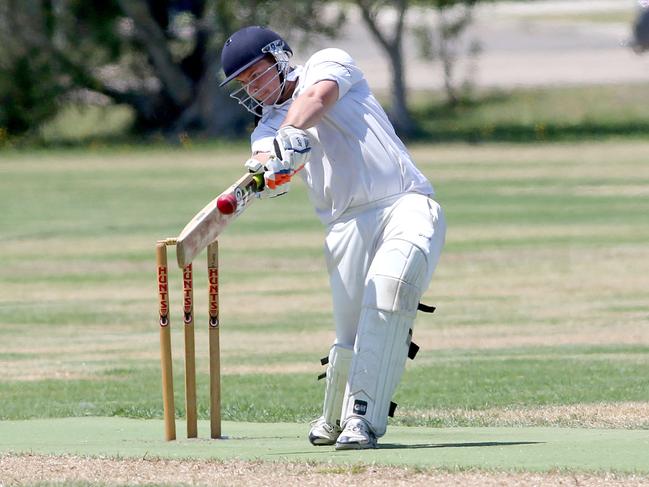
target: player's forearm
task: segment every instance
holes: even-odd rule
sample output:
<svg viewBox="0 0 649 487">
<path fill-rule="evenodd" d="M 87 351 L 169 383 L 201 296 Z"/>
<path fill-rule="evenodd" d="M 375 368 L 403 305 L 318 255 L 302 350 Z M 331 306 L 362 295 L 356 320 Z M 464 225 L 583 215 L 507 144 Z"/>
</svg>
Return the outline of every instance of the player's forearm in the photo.
<svg viewBox="0 0 649 487">
<path fill-rule="evenodd" d="M 338 98 L 338 86 L 336 82 L 329 80 L 324 80 L 310 87 L 293 102 L 282 125 L 283 126 L 290 125 L 302 129 L 307 129 L 319 123 L 328 110 L 335 104 Z"/>
</svg>

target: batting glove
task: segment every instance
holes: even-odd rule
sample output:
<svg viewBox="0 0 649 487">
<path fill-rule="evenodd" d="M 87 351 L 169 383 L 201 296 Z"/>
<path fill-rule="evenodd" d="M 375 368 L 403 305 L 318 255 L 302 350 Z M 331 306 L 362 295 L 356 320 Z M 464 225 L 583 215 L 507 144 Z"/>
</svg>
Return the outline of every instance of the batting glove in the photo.
<svg viewBox="0 0 649 487">
<path fill-rule="evenodd" d="M 268 192 L 267 197 L 274 197 L 282 195 L 289 191 L 291 179 L 295 172 L 286 161 L 283 161 L 273 156 L 271 156 L 265 165 L 266 171 L 264 172 L 265 188 Z"/>
<path fill-rule="evenodd" d="M 274 141 L 274 146 L 277 157 L 282 161 L 286 163 L 290 169 L 296 172 L 300 170 L 309 161 L 311 150 L 311 145 L 308 135 L 305 131 L 289 125 L 279 129 Z"/>
<path fill-rule="evenodd" d="M 271 198 L 283 195 L 290 189 L 290 180 L 295 171 L 288 170 L 288 166 L 274 156 L 271 156 L 264 166 L 260 161 L 252 158 L 245 162 L 245 167 L 252 173 L 264 173 L 264 189 L 256 195 L 261 198 Z"/>
</svg>

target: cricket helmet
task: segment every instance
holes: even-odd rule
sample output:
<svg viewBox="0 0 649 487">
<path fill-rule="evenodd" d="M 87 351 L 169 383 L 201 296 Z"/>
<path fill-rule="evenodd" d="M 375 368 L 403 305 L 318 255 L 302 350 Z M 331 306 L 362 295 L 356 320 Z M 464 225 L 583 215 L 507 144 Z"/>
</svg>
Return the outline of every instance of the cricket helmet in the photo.
<svg viewBox="0 0 649 487">
<path fill-rule="evenodd" d="M 221 56 L 221 64 L 226 78 L 221 82 L 220 86 L 227 84 L 248 68 L 269 54 L 274 58 L 278 66 L 278 70 L 283 76 L 288 68 L 288 60 L 292 54 L 292 50 L 280 35 L 267 28 L 259 26 L 248 26 L 237 31 L 225 42 Z"/>
</svg>

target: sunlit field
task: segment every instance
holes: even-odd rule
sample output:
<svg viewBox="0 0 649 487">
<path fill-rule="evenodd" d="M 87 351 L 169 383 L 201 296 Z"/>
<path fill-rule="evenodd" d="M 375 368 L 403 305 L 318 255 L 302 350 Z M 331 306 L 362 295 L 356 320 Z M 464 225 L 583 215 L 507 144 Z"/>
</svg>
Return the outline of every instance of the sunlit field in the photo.
<svg viewBox="0 0 649 487">
<path fill-rule="evenodd" d="M 413 336 L 422 351 L 409 363 L 395 400 L 399 405 L 392 425 L 447 427 L 460 426 L 561 426 L 634 429 L 649 427 L 649 338 L 647 294 L 649 287 L 649 142 L 611 141 L 603 143 L 515 145 L 413 145 L 414 159 L 433 183 L 448 220 L 447 245 L 424 302 L 438 306 L 434 315 L 419 315 Z M 195 148 L 5 152 L 0 159 L 0 343 L 0 420 L 86 416 L 162 418 L 154 247 L 156 239 L 175 236 L 195 213 L 242 174 L 245 146 Z M 319 415 L 323 390 L 319 358 L 327 354 L 333 336 L 332 313 L 322 249 L 324 231 L 309 204 L 302 181 L 295 182 L 288 196 L 256 202 L 220 239 L 222 392 L 224 420 L 305 423 Z M 203 252 L 195 262 L 196 326 L 200 419 L 208 419 L 207 364 L 206 272 Z M 180 272 L 173 268 L 172 318 L 178 415 L 184 417 Z"/>
</svg>

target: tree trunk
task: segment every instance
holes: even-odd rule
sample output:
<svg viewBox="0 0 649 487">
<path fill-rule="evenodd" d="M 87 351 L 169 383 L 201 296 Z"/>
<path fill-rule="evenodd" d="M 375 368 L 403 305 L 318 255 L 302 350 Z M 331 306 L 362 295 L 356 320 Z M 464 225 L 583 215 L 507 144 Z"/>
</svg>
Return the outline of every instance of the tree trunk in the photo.
<svg viewBox="0 0 649 487">
<path fill-rule="evenodd" d="M 407 91 L 404 73 L 405 69 L 402 53 L 402 39 L 405 15 L 408 8 L 408 0 L 401 0 L 397 2 L 398 16 L 397 21 L 393 28 L 392 36 L 381 30 L 377 21 L 378 9 L 372 9 L 371 1 L 363 0 L 356 0 L 356 4 L 360 7 L 363 20 L 373 36 L 386 53 L 391 66 L 392 76 L 392 87 L 391 92 L 392 106 L 389 114 L 396 131 L 402 136 L 408 137 L 415 133 L 415 124 L 407 107 Z"/>
<path fill-rule="evenodd" d="M 174 62 L 168 48 L 164 34 L 151 15 L 148 4 L 142 0 L 118 0 L 121 8 L 135 23 L 138 34 L 138 38 L 144 46 L 169 97 L 175 104 L 181 107 L 189 103 L 193 95 L 193 87 L 191 82 Z"/>
<path fill-rule="evenodd" d="M 183 108 L 182 112 L 169 128 L 172 136 L 185 132 L 191 132 L 198 133 L 203 136 L 234 136 L 242 134 L 250 123 L 252 119 L 248 112 L 242 109 L 235 100 L 229 97 L 227 88 L 220 88 L 217 74 L 220 70 L 220 52 L 213 47 L 214 26 L 206 18 L 206 12 L 204 8 L 193 13 L 200 19 L 198 23 L 199 29 L 196 35 L 196 45 L 193 52 L 181 62 L 182 70 L 194 83 L 193 88 L 194 96 L 191 102 Z M 220 26 L 225 33 L 233 30 L 234 26 L 229 25 L 230 19 L 221 12 L 219 17 L 224 25 Z"/>
<path fill-rule="evenodd" d="M 391 63 L 392 73 L 392 85 L 391 108 L 390 113 L 393 124 L 400 135 L 407 136 L 413 135 L 415 128 L 415 124 L 408 109 L 407 102 L 407 88 L 405 83 L 404 66 L 400 45 L 399 48 L 390 51 L 389 55 Z"/>
<path fill-rule="evenodd" d="M 189 131 L 198 132 L 206 136 L 233 136 L 243 133 L 245 128 L 252 120 L 248 112 L 240 107 L 236 101 L 229 97 L 227 89 L 219 88 L 217 74 L 219 67 L 216 54 L 207 52 L 206 56 L 206 65 L 205 74 L 196 84 L 196 94 L 191 104 L 186 107 L 171 127 L 172 135 Z"/>
</svg>

